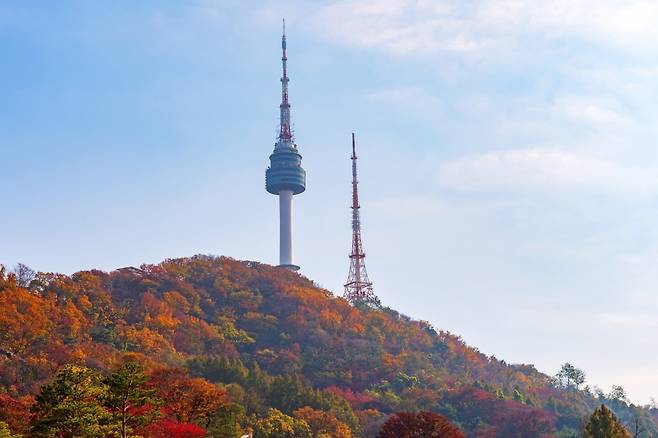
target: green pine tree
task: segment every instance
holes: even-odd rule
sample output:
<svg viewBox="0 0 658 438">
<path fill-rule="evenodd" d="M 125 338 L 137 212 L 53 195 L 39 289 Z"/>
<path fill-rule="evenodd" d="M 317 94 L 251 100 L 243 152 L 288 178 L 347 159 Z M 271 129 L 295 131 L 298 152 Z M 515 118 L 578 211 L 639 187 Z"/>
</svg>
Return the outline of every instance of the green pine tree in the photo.
<svg viewBox="0 0 658 438">
<path fill-rule="evenodd" d="M 232 403 L 223 405 L 212 415 L 208 429 L 209 434 L 214 438 L 235 438 L 243 435 L 243 431 L 242 424 L 246 422 L 245 408 L 240 405 L 235 403 Z"/>
<path fill-rule="evenodd" d="M 103 403 L 116 417 L 120 425 L 120 436 L 124 438 L 128 437 L 134 428 L 150 423 L 157 415 L 155 407 L 160 402 L 156 397 L 156 391 L 145 386 L 148 378 L 142 365 L 132 362 L 128 362 L 123 365 L 114 373 L 106 377 L 103 381 L 107 388 L 107 392 L 103 398 Z"/>
<path fill-rule="evenodd" d="M 602 405 L 595 410 L 585 428 L 584 435 L 585 438 L 630 438 L 630 434 L 624 428 L 616 417 L 605 405 Z"/>
<path fill-rule="evenodd" d="M 68 438 L 78 437 L 93 438 L 104 438 L 116 436 L 119 428 L 115 417 L 98 402 L 105 395 L 107 388 L 102 383 L 99 374 L 88 368 L 69 364 L 60 369 L 52 381 L 41 389 L 33 409 L 36 419 L 32 424 L 30 436 Z"/>
</svg>

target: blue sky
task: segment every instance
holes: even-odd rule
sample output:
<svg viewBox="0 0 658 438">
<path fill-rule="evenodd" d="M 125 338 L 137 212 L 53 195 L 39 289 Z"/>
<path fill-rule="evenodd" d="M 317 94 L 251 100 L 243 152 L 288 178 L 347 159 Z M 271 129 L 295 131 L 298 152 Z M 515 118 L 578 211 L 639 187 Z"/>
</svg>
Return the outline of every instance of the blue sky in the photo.
<svg viewBox="0 0 658 438">
<path fill-rule="evenodd" d="M 193 0 L 182 2 L 5 1 L 0 4 L 1 69 L 0 142 L 4 212 L 0 224 L 0 262 L 10 266 L 20 261 L 40 270 L 70 273 L 87 268 L 110 269 L 199 253 L 212 253 L 271 263 L 277 258 L 277 200 L 264 190 L 264 173 L 275 139 L 278 118 L 281 16 L 288 18 L 291 113 L 308 177 L 307 191 L 296 198 L 296 260 L 308 277 L 339 294 L 347 274 L 350 243 L 350 132 L 356 131 L 359 151 L 364 243 L 370 276 L 383 303 L 462 336 L 472 345 L 509 362 L 532 363 L 551 374 L 566 360 L 586 370 L 590 385 L 622 384 L 637 403 L 658 395 L 658 267 L 658 151 L 656 147 L 658 104 L 658 5 L 648 1 L 485 0 L 468 2 L 455 0 L 233 1 Z"/>
</svg>

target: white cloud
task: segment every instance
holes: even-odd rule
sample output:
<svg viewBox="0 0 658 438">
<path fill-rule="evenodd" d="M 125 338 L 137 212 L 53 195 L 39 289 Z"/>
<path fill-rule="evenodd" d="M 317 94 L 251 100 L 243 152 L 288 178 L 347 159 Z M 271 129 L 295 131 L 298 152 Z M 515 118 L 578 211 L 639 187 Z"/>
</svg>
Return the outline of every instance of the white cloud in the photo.
<svg viewBox="0 0 658 438">
<path fill-rule="evenodd" d="M 450 2 L 439 2 L 396 0 L 379 0 L 375 1 L 349 0 L 332 4 L 323 9 L 316 18 L 325 36 L 345 43 L 367 48 L 375 48 L 398 54 L 405 54 L 417 52 L 427 53 L 442 50 L 457 52 L 467 52 L 481 49 L 488 44 L 487 38 L 477 37 L 468 31 L 468 19 L 458 17 L 455 10 L 455 5 Z"/>
<path fill-rule="evenodd" d="M 445 162 L 436 172 L 436 180 L 444 187 L 469 190 L 571 190 L 590 191 L 621 195 L 638 195 L 654 193 L 658 187 L 658 172 L 645 169 L 624 166 L 613 161 L 558 149 L 537 147 L 533 148 L 492 152 L 468 156 Z"/>
<path fill-rule="evenodd" d="M 475 2 L 466 2 L 455 0 L 343 0 L 323 8 L 316 18 L 327 37 L 360 47 L 374 48 L 397 54 L 410 54 L 443 51 L 464 53 L 489 51 L 498 48 L 535 43 L 534 38 L 525 36 L 539 36 L 544 39 L 577 38 L 587 42 L 633 50 L 656 50 L 658 38 L 658 3 L 644 0 L 632 0 L 623 2 L 612 0 L 546 0 L 539 2 L 531 0 L 486 0 Z"/>
<path fill-rule="evenodd" d="M 600 98 L 571 96 L 566 96 L 557 99 L 551 107 L 550 112 L 556 115 L 578 122 L 583 122 L 598 125 L 627 125 L 631 121 L 621 108 L 616 108 L 615 103 Z"/>
</svg>

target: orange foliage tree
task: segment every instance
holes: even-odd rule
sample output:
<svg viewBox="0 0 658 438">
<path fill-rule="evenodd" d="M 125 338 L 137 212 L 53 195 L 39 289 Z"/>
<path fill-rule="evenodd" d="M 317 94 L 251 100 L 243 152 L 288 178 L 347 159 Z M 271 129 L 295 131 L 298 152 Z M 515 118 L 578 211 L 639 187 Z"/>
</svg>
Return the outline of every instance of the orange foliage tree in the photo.
<svg viewBox="0 0 658 438">
<path fill-rule="evenodd" d="M 149 385 L 155 389 L 163 402 L 162 412 L 173 416 L 180 422 L 186 423 L 195 422 L 205 425 L 209 424 L 212 414 L 222 405 L 228 403 L 227 392 L 215 385 L 201 378 L 190 378 L 186 370 L 179 368 L 161 368 L 150 373 Z"/>
<path fill-rule="evenodd" d="M 352 430 L 344 423 L 338 420 L 334 414 L 320 410 L 316 410 L 307 406 L 293 411 L 293 417 L 305 421 L 311 429 L 315 437 L 322 438 L 352 438 Z"/>
</svg>

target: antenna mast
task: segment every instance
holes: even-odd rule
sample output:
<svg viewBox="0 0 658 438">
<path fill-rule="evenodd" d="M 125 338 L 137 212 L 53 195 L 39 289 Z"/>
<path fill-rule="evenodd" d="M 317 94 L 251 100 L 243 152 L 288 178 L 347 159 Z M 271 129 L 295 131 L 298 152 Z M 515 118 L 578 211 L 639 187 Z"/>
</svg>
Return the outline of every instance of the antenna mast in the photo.
<svg viewBox="0 0 658 438">
<path fill-rule="evenodd" d="M 282 44 L 282 75 L 281 79 L 282 87 L 282 98 L 280 106 L 280 125 L 279 140 L 288 141 L 292 141 L 291 121 L 290 106 L 288 98 L 288 85 L 289 79 L 287 75 L 287 52 L 285 26 L 285 19 L 283 19 Z"/>
<path fill-rule="evenodd" d="M 363 304 L 379 306 L 379 301 L 374 294 L 372 284 L 368 277 L 365 265 L 365 253 L 363 249 L 361 237 L 360 212 L 360 207 L 358 193 L 357 162 L 357 156 L 355 150 L 355 136 L 352 132 L 352 208 L 352 250 L 349 256 L 350 260 L 350 268 L 347 282 L 345 285 L 344 297 L 353 304 Z"/>
</svg>

